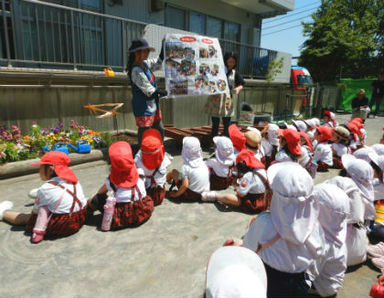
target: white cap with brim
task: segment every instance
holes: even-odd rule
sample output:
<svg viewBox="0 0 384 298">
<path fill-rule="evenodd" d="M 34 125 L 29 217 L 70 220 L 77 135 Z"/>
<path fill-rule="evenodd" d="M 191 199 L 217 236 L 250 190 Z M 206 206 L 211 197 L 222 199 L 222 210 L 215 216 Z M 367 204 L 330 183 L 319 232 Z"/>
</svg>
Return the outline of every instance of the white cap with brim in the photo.
<svg viewBox="0 0 384 298">
<path fill-rule="evenodd" d="M 266 297 L 267 287 L 267 279 L 264 264 L 257 254 L 247 248 L 234 246 L 226 246 L 218 249 L 212 254 L 207 267 L 206 280 L 206 298 L 243 298 Z"/>
</svg>

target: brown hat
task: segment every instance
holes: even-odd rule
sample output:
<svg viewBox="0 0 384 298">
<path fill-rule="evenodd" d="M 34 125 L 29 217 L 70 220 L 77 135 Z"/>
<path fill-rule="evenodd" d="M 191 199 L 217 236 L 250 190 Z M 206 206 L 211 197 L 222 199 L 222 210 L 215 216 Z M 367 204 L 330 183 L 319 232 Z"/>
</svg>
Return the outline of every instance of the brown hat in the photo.
<svg viewBox="0 0 384 298">
<path fill-rule="evenodd" d="M 348 140 L 350 135 L 350 133 L 346 128 L 341 126 L 338 126 L 332 130 L 337 134 L 337 135 L 343 139 Z"/>
<path fill-rule="evenodd" d="M 261 142 L 261 140 L 260 136 L 257 132 L 253 131 L 248 131 L 244 133 L 244 135 L 246 139 L 246 146 L 250 147 L 251 148 L 258 148 Z"/>
</svg>

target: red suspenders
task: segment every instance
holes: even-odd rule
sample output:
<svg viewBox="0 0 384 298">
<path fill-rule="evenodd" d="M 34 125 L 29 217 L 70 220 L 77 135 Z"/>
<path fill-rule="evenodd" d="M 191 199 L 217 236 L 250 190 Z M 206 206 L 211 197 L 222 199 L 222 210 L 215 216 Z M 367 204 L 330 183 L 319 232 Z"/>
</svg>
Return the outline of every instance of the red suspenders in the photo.
<svg viewBox="0 0 384 298">
<path fill-rule="evenodd" d="M 70 214 L 72 214 L 76 203 L 79 205 L 80 209 L 83 207 L 80 201 L 77 197 L 76 192 L 76 187 L 75 183 L 72 183 L 74 190 L 73 192 L 67 189 L 57 182 L 53 181 L 49 181 L 48 183 L 53 184 L 51 185 L 57 186 L 63 189 L 73 197 L 73 201 L 72 205 L 70 209 Z"/>
</svg>

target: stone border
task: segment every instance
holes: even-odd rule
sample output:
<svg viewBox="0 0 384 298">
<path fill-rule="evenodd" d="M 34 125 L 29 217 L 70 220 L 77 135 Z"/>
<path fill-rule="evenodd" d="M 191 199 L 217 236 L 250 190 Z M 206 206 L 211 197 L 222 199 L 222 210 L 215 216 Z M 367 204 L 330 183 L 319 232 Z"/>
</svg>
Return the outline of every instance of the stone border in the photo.
<svg viewBox="0 0 384 298">
<path fill-rule="evenodd" d="M 38 172 L 38 167 L 34 166 L 31 166 L 31 163 L 37 162 L 41 159 L 39 158 L 35 159 L 20 161 L 7 163 L 0 166 L 0 180 L 15 177 L 34 173 Z M 107 148 L 103 149 L 97 150 L 93 150 L 89 153 L 85 154 L 72 153 L 68 155 L 71 160 L 70 166 L 100 160 L 106 159 L 108 153 L 108 149 Z"/>
</svg>

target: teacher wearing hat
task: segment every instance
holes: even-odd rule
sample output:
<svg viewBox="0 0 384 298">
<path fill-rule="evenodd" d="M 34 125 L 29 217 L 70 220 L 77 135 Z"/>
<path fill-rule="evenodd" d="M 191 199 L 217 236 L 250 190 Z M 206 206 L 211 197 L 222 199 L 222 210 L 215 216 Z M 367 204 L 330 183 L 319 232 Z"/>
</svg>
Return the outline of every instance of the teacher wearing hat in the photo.
<svg viewBox="0 0 384 298">
<path fill-rule="evenodd" d="M 162 46 L 160 56 L 156 59 L 148 59 L 149 52 L 155 52 L 154 48 L 149 46 L 148 42 L 144 39 L 139 39 L 133 40 L 128 52 L 129 56 L 128 63 L 128 75 L 131 81 L 132 93 L 132 107 L 138 129 L 138 142 L 140 147 L 143 132 L 148 129 L 153 128 L 157 129 L 160 133 L 162 138 L 164 138 L 164 130 L 159 102 L 159 98 L 167 95 L 166 91 L 160 90 L 158 89 L 156 80 L 153 71 L 158 70 L 161 68 L 164 55 L 164 50 Z"/>
</svg>

